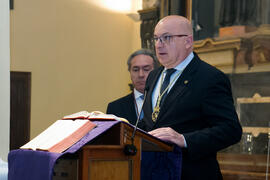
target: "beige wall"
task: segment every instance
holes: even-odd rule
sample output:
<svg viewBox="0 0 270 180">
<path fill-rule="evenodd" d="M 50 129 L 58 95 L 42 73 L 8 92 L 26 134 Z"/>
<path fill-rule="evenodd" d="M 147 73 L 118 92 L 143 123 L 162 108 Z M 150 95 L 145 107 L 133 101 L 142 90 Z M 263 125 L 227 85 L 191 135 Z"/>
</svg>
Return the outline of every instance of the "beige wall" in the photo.
<svg viewBox="0 0 270 180">
<path fill-rule="evenodd" d="M 91 0 L 24 0 L 15 2 L 14 10 L 11 13 L 11 71 L 27 71 L 32 72 L 31 121 L 31 139 L 38 134 L 52 123 L 63 116 L 69 114 L 83 110 L 92 111 L 97 110 L 105 112 L 107 103 L 130 92 L 127 85 L 130 82 L 126 64 L 126 60 L 129 54 L 140 47 L 139 28 L 140 23 L 136 23 L 124 14 L 112 12 L 98 7 L 91 3 Z"/>
</svg>

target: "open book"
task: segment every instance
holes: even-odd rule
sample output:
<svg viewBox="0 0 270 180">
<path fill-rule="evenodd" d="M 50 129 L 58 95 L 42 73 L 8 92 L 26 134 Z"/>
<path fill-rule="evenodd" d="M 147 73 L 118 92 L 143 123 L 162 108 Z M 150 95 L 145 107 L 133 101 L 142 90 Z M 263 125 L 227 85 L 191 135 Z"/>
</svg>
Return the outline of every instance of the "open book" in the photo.
<svg viewBox="0 0 270 180">
<path fill-rule="evenodd" d="M 88 120 L 78 119 L 76 120 L 58 120 L 36 137 L 26 144 L 20 147 L 20 149 L 25 149 L 40 150 L 52 152 L 60 153 L 64 151 L 70 147 L 78 141 L 83 137 L 91 130 L 97 125 L 92 122 Z"/>
<path fill-rule="evenodd" d="M 65 116 L 61 119 L 67 120 L 68 119 L 74 120 L 77 119 L 81 119 L 98 120 L 114 120 L 123 121 L 129 123 L 128 120 L 124 119 L 125 118 L 118 117 L 112 114 L 105 114 L 99 111 L 95 111 L 88 113 L 90 112 L 85 111 L 81 111 L 70 115 Z"/>
</svg>

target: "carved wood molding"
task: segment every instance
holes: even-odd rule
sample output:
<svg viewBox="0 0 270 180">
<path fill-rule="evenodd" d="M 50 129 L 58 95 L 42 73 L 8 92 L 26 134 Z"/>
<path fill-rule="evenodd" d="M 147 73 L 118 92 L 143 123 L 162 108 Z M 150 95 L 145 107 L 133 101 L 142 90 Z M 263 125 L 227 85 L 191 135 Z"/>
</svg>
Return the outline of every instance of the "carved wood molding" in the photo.
<svg viewBox="0 0 270 180">
<path fill-rule="evenodd" d="M 223 50 L 234 49 L 239 50 L 241 46 L 241 40 L 240 38 L 227 40 L 217 40 L 217 41 L 211 38 L 208 38 L 206 39 L 194 42 L 194 51 L 198 53 L 201 53 L 210 52 Z"/>
<path fill-rule="evenodd" d="M 192 20 L 192 0 L 185 0 L 186 6 L 186 18 L 190 20 L 191 22 Z"/>
<path fill-rule="evenodd" d="M 140 33 L 141 37 L 141 44 L 143 48 L 154 50 L 154 45 L 153 40 L 152 42 L 154 28 L 157 23 L 159 19 L 159 8 L 154 7 L 156 8 L 151 8 L 143 10 L 138 11 L 138 13 L 139 11 L 141 22 L 142 20 Z"/>
<path fill-rule="evenodd" d="M 259 137 L 257 136 L 261 133 L 269 133 L 270 135 L 270 128 L 264 127 L 242 127 L 244 133 L 250 133 L 255 137 Z"/>
<path fill-rule="evenodd" d="M 249 98 L 237 98 L 237 112 L 240 113 L 240 105 L 242 104 L 265 103 L 270 103 L 270 97 L 262 97 L 260 94 L 256 93 L 255 93 L 253 97 Z M 254 137 L 256 137 L 261 133 L 269 133 L 270 135 L 270 127 L 243 127 L 243 132 L 247 133 L 251 133 Z"/>
<path fill-rule="evenodd" d="M 216 56 L 219 61 L 214 63 L 210 62 L 215 66 L 220 68 L 224 67 L 225 69 L 229 64 L 234 68 L 247 66 L 249 71 L 251 68 L 260 64 L 270 64 L 270 25 L 261 25 L 255 32 L 245 33 L 239 36 L 221 37 L 213 38 L 209 38 L 202 40 L 194 42 L 194 51 L 200 55 Z M 233 53 L 233 60 L 229 60 L 224 64 L 225 60 L 221 60 L 222 58 L 218 52 L 226 51 Z M 213 58 L 215 57 L 210 57 Z"/>
<path fill-rule="evenodd" d="M 237 98 L 237 104 L 238 104 L 242 103 L 240 104 L 246 103 L 244 104 L 249 103 L 270 103 L 270 97 L 263 97 L 259 95 L 261 94 L 255 93 L 253 97 L 249 98 Z"/>
</svg>

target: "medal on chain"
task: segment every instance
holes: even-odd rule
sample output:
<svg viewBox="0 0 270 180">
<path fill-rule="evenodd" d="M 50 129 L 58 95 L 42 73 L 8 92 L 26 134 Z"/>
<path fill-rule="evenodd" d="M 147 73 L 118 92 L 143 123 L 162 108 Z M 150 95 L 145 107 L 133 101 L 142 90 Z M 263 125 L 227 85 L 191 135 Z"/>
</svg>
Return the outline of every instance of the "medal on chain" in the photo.
<svg viewBox="0 0 270 180">
<path fill-rule="evenodd" d="M 157 119 L 160 112 L 160 102 L 162 98 L 165 93 L 176 79 L 178 76 L 182 71 L 180 71 L 170 83 L 163 92 L 164 93 L 160 94 L 161 88 L 161 83 L 160 85 L 158 97 L 156 105 L 154 108 L 153 112 L 152 113 L 152 121 L 155 122 L 156 122 Z M 164 71 L 163 69 L 161 80 L 161 82 L 163 82 L 164 74 L 165 69 Z"/>
</svg>

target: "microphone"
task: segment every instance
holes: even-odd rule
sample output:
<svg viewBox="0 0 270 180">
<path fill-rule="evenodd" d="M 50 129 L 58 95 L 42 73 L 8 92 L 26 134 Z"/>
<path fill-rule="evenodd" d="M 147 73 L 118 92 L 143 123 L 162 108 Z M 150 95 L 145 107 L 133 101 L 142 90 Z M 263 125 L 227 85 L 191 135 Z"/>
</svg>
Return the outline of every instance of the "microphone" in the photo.
<svg viewBox="0 0 270 180">
<path fill-rule="evenodd" d="M 124 153 L 127 155 L 136 155 L 137 151 L 137 149 L 135 145 L 134 144 L 134 139 L 136 131 L 138 127 L 138 125 L 142 111 L 143 111 L 143 107 L 145 102 L 146 96 L 149 89 L 148 85 L 146 88 L 145 86 L 144 93 L 144 97 L 141 110 L 139 112 L 136 122 L 131 138 L 131 144 L 129 144 L 125 145 L 124 149 Z"/>
</svg>

